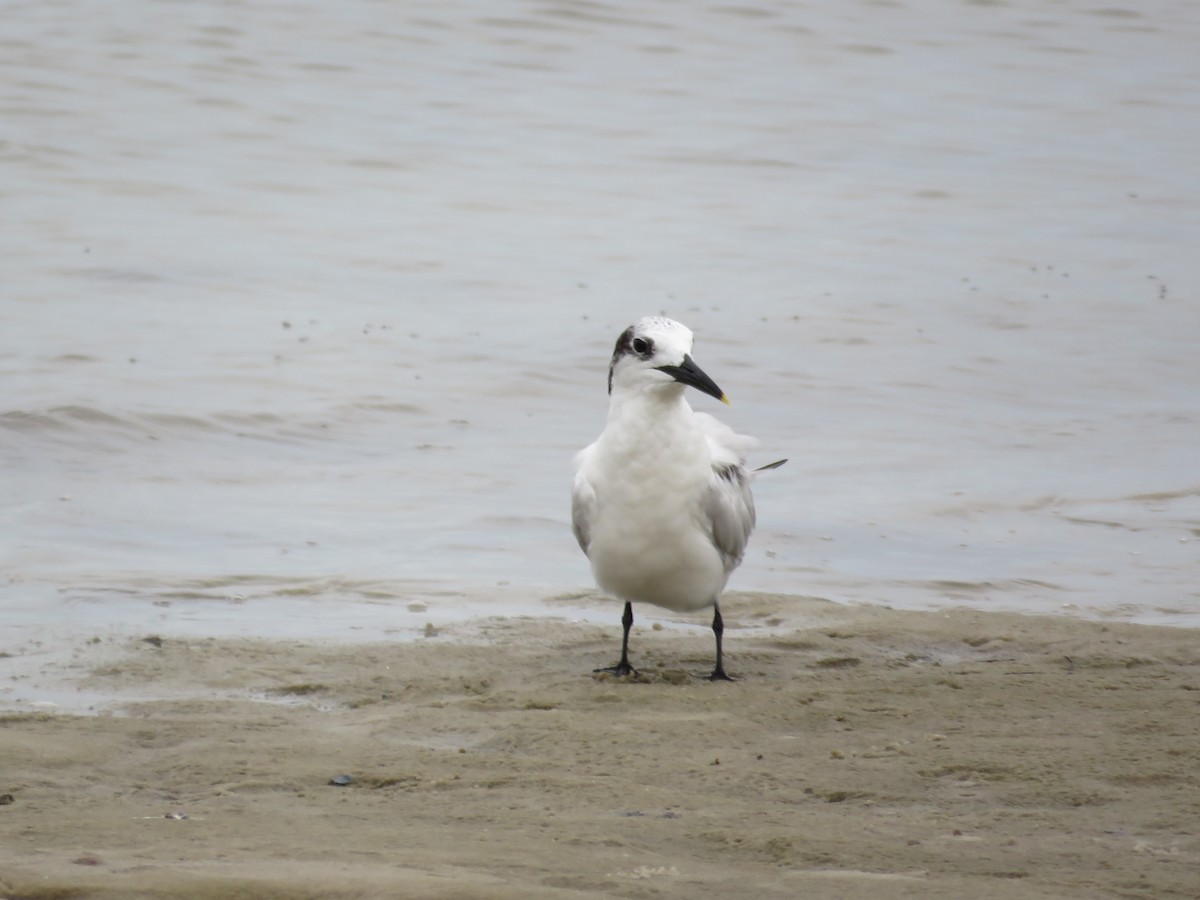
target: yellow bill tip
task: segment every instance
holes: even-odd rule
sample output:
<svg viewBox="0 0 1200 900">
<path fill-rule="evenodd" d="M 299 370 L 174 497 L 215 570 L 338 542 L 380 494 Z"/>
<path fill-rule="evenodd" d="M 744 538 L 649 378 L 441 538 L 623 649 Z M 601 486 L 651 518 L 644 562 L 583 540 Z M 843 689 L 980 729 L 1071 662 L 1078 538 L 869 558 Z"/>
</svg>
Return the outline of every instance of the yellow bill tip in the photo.
<svg viewBox="0 0 1200 900">
<path fill-rule="evenodd" d="M 726 394 L 722 393 L 720 397 L 720 401 L 729 406 L 733 405 L 729 399 Z"/>
</svg>

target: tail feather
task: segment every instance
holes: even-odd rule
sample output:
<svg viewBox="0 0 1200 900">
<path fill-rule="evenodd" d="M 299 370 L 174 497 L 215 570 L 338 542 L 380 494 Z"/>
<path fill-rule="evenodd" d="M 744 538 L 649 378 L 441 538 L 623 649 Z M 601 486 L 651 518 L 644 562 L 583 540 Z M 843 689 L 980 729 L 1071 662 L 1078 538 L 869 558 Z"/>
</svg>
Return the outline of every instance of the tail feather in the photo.
<svg viewBox="0 0 1200 900">
<path fill-rule="evenodd" d="M 780 467 L 789 460 L 785 458 L 756 468 L 754 471 L 759 472 L 776 469 Z"/>
</svg>

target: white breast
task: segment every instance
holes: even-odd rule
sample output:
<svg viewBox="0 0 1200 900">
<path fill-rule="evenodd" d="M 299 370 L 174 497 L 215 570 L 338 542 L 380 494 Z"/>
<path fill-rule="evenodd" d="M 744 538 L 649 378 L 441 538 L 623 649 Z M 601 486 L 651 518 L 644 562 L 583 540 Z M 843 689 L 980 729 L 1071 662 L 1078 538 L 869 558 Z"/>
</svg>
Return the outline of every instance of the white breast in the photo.
<svg viewBox="0 0 1200 900">
<path fill-rule="evenodd" d="M 712 477 L 712 452 L 702 427 L 682 397 L 677 404 L 651 414 L 614 415 L 598 441 L 581 454 L 578 477 L 593 489 L 595 496 L 588 523 L 587 552 L 598 586 L 622 599 L 651 603 L 678 611 L 697 610 L 713 604 L 729 576 L 713 540 L 712 524 L 703 506 Z"/>
</svg>

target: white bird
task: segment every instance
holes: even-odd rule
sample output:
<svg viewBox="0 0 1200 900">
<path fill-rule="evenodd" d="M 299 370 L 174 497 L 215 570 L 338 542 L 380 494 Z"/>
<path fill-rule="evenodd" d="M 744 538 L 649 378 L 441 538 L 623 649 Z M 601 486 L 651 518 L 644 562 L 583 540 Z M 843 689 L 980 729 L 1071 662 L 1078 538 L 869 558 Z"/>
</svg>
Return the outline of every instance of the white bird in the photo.
<svg viewBox="0 0 1200 900">
<path fill-rule="evenodd" d="M 628 639 L 633 620 L 632 602 L 647 602 L 679 612 L 714 607 L 712 627 L 716 641 L 716 662 L 710 680 L 732 680 L 724 671 L 722 656 L 723 623 L 718 601 L 732 571 L 740 564 L 756 518 L 750 486 L 754 473 L 746 470 L 744 452 L 757 444 L 754 439 L 738 434 L 708 414 L 694 412 L 683 395 L 687 385 L 729 404 L 724 392 L 692 361 L 693 335 L 688 328 L 668 318 L 646 317 L 626 329 L 617 339 L 608 374 L 610 403 L 606 426 L 597 440 L 576 455 L 572 499 L 573 530 L 601 589 L 625 601 L 621 658 L 616 666 L 595 670 L 624 676 L 635 672 L 628 659 Z M 787 461 L 780 460 L 755 471 L 775 468 Z"/>
</svg>

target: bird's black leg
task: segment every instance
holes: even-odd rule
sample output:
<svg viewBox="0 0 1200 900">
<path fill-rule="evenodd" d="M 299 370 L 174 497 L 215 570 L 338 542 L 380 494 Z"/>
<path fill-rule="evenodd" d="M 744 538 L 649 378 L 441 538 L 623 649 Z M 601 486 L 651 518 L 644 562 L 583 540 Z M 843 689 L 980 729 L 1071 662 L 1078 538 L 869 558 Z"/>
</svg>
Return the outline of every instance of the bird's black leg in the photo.
<svg viewBox="0 0 1200 900">
<path fill-rule="evenodd" d="M 723 667 L 722 648 L 722 639 L 724 628 L 722 619 L 718 604 L 714 602 L 714 616 L 712 626 L 716 642 L 716 661 L 714 670 L 709 677 L 710 681 L 722 680 L 727 681 L 735 681 L 725 671 Z"/>
<path fill-rule="evenodd" d="M 619 676 L 638 675 L 637 671 L 630 664 L 628 658 L 628 645 L 630 630 L 633 623 L 632 603 L 627 600 L 622 618 L 623 632 L 622 649 L 620 661 L 614 666 L 595 669 L 594 673 L 607 673 Z"/>
</svg>

